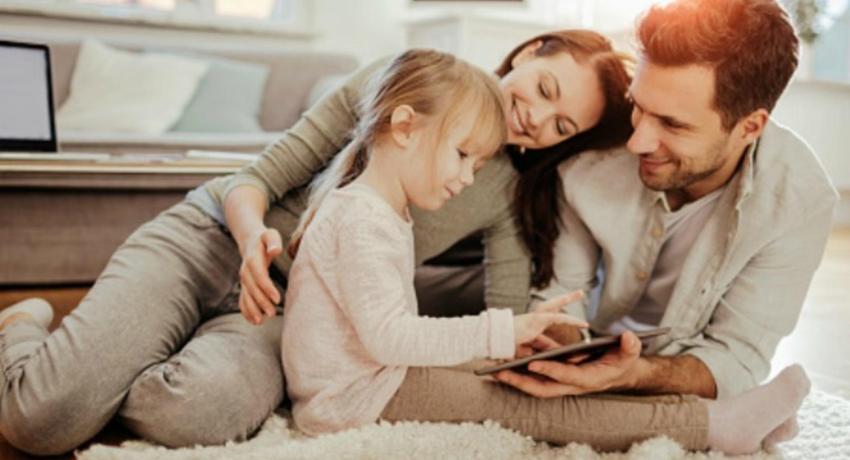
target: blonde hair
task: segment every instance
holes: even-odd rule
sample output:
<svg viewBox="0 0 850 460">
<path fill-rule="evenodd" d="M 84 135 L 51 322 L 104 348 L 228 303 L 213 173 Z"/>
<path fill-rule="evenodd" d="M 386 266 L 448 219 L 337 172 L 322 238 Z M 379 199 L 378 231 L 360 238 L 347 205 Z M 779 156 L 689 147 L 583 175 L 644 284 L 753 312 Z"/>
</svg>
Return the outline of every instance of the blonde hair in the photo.
<svg viewBox="0 0 850 460">
<path fill-rule="evenodd" d="M 475 117 L 470 139 L 478 149 L 489 154 L 496 152 L 506 140 L 506 125 L 502 96 L 495 77 L 449 54 L 433 50 L 413 49 L 400 54 L 372 79 L 358 109 L 360 118 L 352 133 L 352 140 L 332 161 L 326 170 L 311 183 L 307 208 L 291 238 L 288 250 L 290 257 L 295 257 L 303 235 L 322 203 L 332 190 L 348 185 L 364 171 L 368 163 L 370 148 L 389 130 L 392 111 L 400 105 L 408 105 L 418 114 L 428 117 L 434 117 L 440 128 L 435 145 L 439 145 L 449 127 L 453 126 L 460 117 L 467 116 Z"/>
</svg>

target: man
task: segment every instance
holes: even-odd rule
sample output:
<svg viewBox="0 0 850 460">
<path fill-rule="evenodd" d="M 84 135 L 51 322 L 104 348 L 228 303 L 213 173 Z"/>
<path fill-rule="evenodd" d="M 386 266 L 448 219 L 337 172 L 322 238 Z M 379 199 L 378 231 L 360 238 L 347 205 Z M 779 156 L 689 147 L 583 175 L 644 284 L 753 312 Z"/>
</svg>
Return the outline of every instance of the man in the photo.
<svg viewBox="0 0 850 460">
<path fill-rule="evenodd" d="M 591 323 L 595 331 L 611 333 L 671 326 L 669 335 L 651 342 L 647 356 L 640 357 L 641 344 L 633 334 L 624 332 L 620 348 L 595 361 L 579 365 L 541 360 L 530 367 L 544 378 L 502 372 L 497 378 L 531 394 L 543 397 L 610 391 L 695 394 L 716 399 L 740 393 L 766 378 L 778 341 L 793 330 L 813 274 L 823 254 L 837 196 L 818 160 L 803 141 L 768 117 L 797 66 L 798 40 L 784 10 L 773 0 L 680 0 L 650 9 L 641 20 L 637 30 L 641 51 L 632 87 L 634 132 L 625 150 L 585 153 L 561 165 L 566 200 L 561 213 L 563 228 L 556 246 L 555 280 L 537 295 L 545 299 L 569 290 L 594 288 L 598 263 L 604 268 L 604 283 Z"/>
</svg>

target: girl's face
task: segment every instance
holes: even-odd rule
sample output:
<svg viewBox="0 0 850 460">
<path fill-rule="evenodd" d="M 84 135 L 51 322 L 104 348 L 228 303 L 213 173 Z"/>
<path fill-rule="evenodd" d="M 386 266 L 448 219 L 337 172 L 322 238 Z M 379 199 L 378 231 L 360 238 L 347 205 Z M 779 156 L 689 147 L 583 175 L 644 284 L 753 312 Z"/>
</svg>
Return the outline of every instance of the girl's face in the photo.
<svg viewBox="0 0 850 460">
<path fill-rule="evenodd" d="M 547 56 L 535 56 L 534 52 L 542 45 L 540 41 L 529 45 L 517 54 L 512 61 L 513 69 L 501 79 L 500 85 L 504 98 L 508 132 L 508 143 L 530 149 L 540 149 L 552 146 L 591 128 L 600 120 L 605 106 L 604 97 L 595 70 L 587 64 L 580 64 L 566 51 Z"/>
<path fill-rule="evenodd" d="M 410 203 L 421 209 L 433 211 L 439 209 L 450 199 L 458 195 L 464 188 L 474 184 L 474 174 L 493 154 L 470 140 L 473 136 L 471 132 L 474 122 L 473 117 L 459 117 L 457 121 L 447 128 L 441 136 L 439 126 L 423 126 L 420 130 L 417 141 L 411 148 L 416 149 L 409 157 L 402 172 L 402 186 Z M 438 125 L 433 122 L 428 125 Z"/>
</svg>

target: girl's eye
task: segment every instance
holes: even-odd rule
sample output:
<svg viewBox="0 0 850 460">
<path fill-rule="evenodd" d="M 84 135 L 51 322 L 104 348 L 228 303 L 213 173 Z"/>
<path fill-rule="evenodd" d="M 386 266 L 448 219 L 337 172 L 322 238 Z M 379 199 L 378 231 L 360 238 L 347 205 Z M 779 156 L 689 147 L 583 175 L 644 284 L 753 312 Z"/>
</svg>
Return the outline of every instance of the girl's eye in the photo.
<svg viewBox="0 0 850 460">
<path fill-rule="evenodd" d="M 459 156 L 461 159 L 465 159 L 468 158 L 469 155 L 466 153 L 458 149 L 457 151 Z"/>
</svg>

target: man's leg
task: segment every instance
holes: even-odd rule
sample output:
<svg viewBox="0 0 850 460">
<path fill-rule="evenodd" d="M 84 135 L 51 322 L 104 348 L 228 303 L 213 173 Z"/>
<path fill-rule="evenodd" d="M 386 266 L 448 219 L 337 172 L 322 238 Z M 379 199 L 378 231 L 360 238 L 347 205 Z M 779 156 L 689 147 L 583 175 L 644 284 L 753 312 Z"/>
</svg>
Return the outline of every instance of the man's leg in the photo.
<svg viewBox="0 0 850 460">
<path fill-rule="evenodd" d="M 202 305 L 219 305 L 237 276 L 240 260 L 236 246 L 215 221 L 193 206 L 182 202 L 141 227 L 118 249 L 88 295 L 52 334 L 30 321 L 13 322 L 0 333 L 0 430 L 12 445 L 34 454 L 58 454 L 75 448 L 97 433 L 117 411 L 135 379 L 146 369 L 165 360 L 183 346 L 203 317 Z"/>
</svg>

